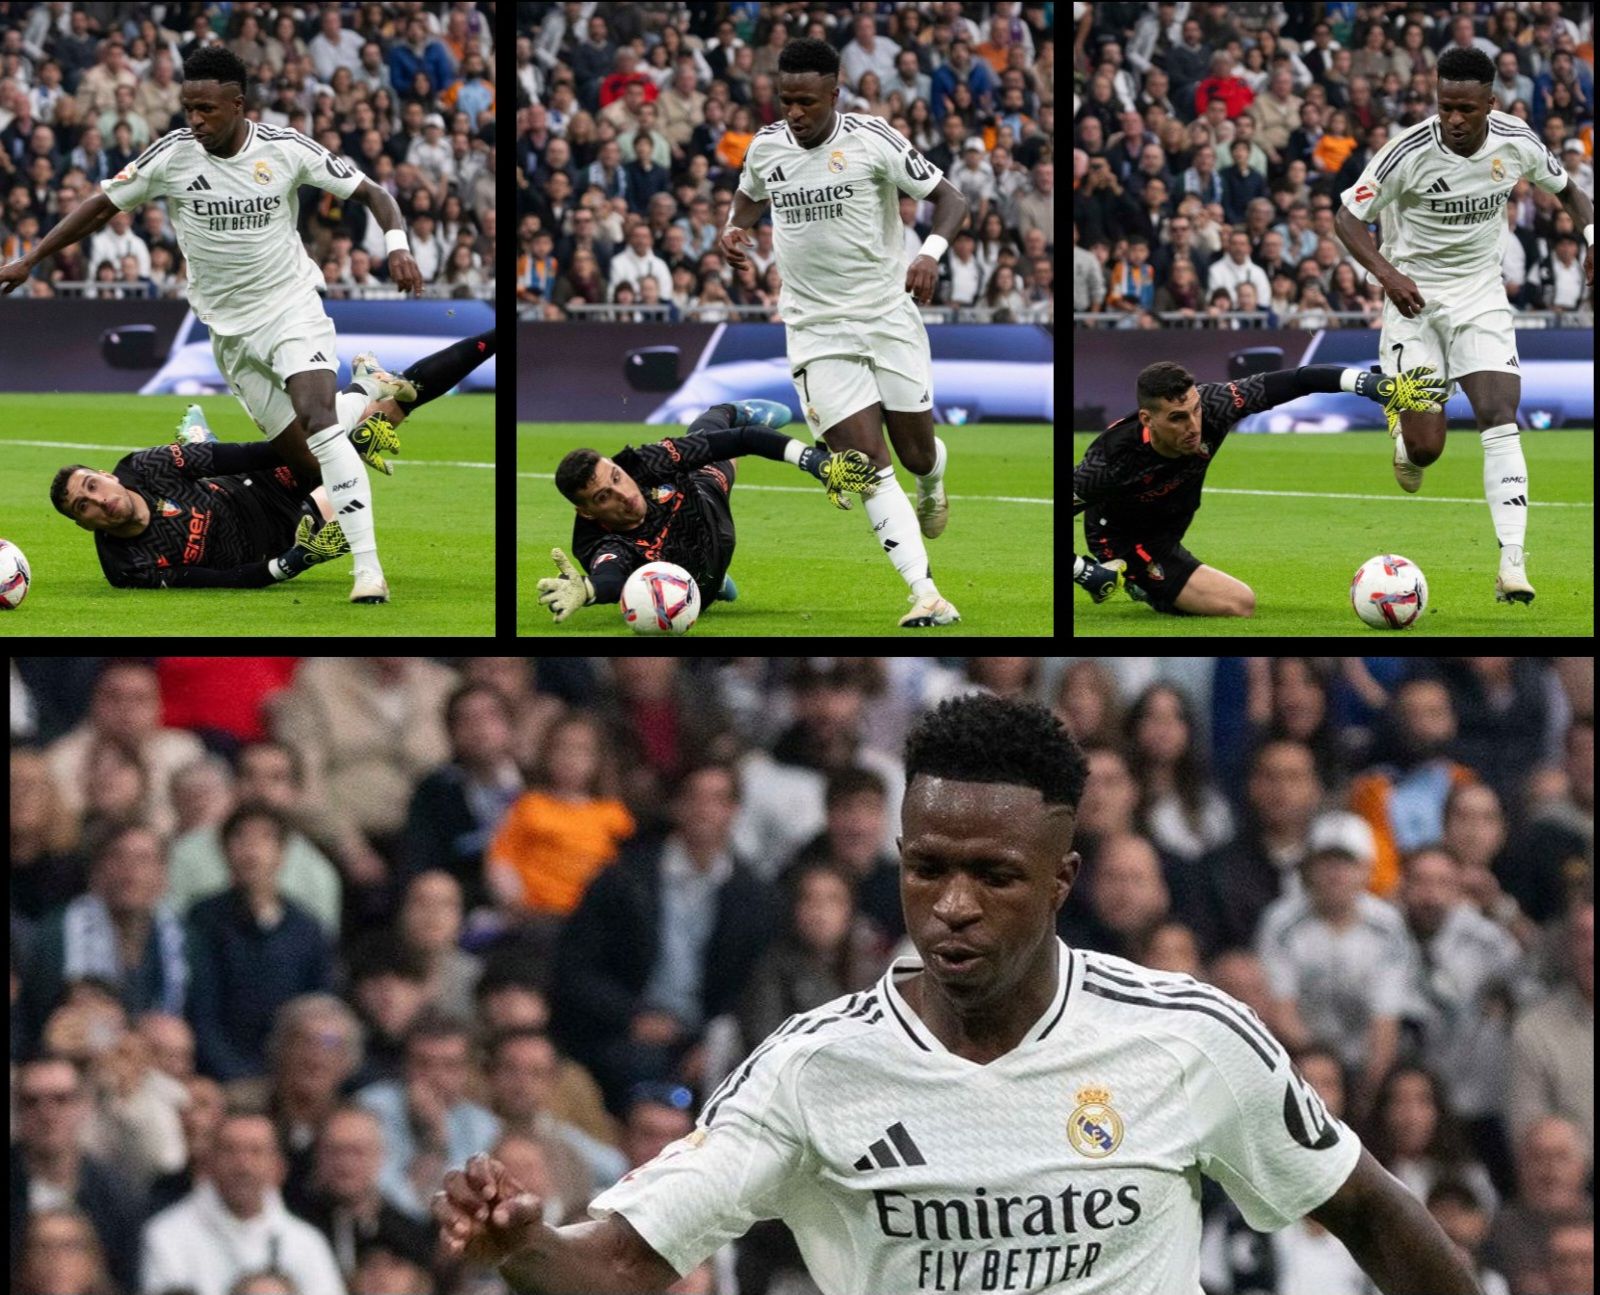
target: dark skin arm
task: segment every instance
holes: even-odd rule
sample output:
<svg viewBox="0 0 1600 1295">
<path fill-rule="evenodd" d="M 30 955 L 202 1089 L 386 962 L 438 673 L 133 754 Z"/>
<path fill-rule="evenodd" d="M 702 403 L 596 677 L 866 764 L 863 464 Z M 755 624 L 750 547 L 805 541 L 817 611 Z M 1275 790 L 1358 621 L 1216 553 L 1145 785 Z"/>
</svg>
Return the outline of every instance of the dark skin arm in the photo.
<svg viewBox="0 0 1600 1295">
<path fill-rule="evenodd" d="M 541 1221 L 542 1202 L 521 1187 L 500 1162 L 484 1154 L 472 1157 L 462 1171 L 449 1171 L 432 1203 L 433 1216 L 440 1227 L 440 1246 L 448 1258 L 497 1267 L 515 1291 L 582 1295 L 587 1292 L 608 1295 L 664 1291 L 680 1277 L 619 1214 L 605 1220 L 552 1228 Z"/>
<path fill-rule="evenodd" d="M 1593 223 L 1593 210 L 1591 200 L 1570 179 L 1565 188 L 1557 195 L 1562 205 L 1572 216 L 1580 237 L 1584 228 Z M 1589 287 L 1593 287 L 1593 247 L 1588 245 L 1585 254 L 1586 283 Z"/>
<path fill-rule="evenodd" d="M 102 192 L 97 191 L 74 209 L 70 214 L 51 229 L 29 254 L 0 267 L 0 295 L 8 294 L 25 280 L 34 267 L 57 252 L 101 230 L 119 210 Z"/>
<path fill-rule="evenodd" d="M 367 206 L 383 231 L 404 230 L 404 219 L 395 199 L 383 189 L 364 179 L 351 198 Z M 420 272 L 410 253 L 406 251 L 389 252 L 388 263 L 391 281 L 403 291 L 419 296 L 423 286 Z"/>
<path fill-rule="evenodd" d="M 765 199 L 758 202 L 736 189 L 730 214 L 729 228 L 725 228 L 719 236 L 718 246 L 730 266 L 741 271 L 749 262 L 743 248 L 754 243 L 754 239 L 750 231 L 757 223 L 770 205 L 770 201 Z"/>
<path fill-rule="evenodd" d="M 1414 317 L 1426 304 L 1417 285 L 1382 256 L 1367 225 L 1341 204 L 1334 217 L 1335 231 L 1357 262 L 1370 272 L 1406 318 Z"/>
<path fill-rule="evenodd" d="M 1420 1201 L 1383 1168 L 1365 1148 L 1356 1167 L 1339 1191 L 1309 1216 L 1340 1239 L 1364 1271 L 1386 1295 L 1482 1295 L 1482 1291 L 1452 1243 Z"/>
<path fill-rule="evenodd" d="M 934 211 L 930 234 L 952 240 L 968 215 L 968 205 L 963 195 L 946 179 L 942 179 L 931 196 L 934 206 Z M 938 263 L 931 257 L 919 253 L 907 268 L 905 283 L 907 291 L 912 294 L 914 301 L 926 303 L 932 302 L 938 276 Z"/>
</svg>

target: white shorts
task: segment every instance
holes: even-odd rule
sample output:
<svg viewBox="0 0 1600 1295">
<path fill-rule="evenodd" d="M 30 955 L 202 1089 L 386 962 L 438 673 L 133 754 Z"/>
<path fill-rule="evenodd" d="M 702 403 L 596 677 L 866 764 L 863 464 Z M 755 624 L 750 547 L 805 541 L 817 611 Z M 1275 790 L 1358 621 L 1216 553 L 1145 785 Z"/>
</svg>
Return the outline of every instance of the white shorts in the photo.
<svg viewBox="0 0 1600 1295">
<path fill-rule="evenodd" d="M 1462 376 L 1477 372 L 1498 372 L 1521 376 L 1512 313 L 1508 303 L 1457 321 L 1443 305 L 1429 304 L 1416 318 L 1405 318 L 1391 300 L 1385 302 L 1380 349 L 1382 371 L 1389 376 L 1424 363 L 1432 366 L 1436 373 L 1457 383 Z"/>
<path fill-rule="evenodd" d="M 920 313 L 908 294 L 902 293 L 897 302 L 880 316 L 869 320 L 839 321 L 787 329 L 787 353 L 802 415 L 815 438 L 861 409 L 880 402 L 888 411 L 911 412 L 932 408 L 930 345 Z"/>
<path fill-rule="evenodd" d="M 320 299 L 313 297 L 309 304 L 300 304 L 290 313 L 268 319 L 249 334 L 233 336 L 212 335 L 212 350 L 220 371 L 249 416 L 269 439 L 277 436 L 293 422 L 296 414 L 286 388 L 286 380 L 296 373 L 317 369 L 337 370 L 339 365 L 335 328 L 321 306 Z"/>
</svg>

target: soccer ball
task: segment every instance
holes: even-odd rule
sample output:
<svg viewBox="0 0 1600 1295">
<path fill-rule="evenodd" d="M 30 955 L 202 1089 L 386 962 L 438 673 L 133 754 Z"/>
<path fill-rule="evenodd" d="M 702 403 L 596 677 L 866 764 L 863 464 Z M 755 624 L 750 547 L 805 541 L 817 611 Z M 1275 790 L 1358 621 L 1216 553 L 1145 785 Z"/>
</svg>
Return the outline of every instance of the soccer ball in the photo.
<svg viewBox="0 0 1600 1295">
<path fill-rule="evenodd" d="M 8 541 L 0 539 L 0 610 L 10 610 L 19 607 L 28 591 L 31 580 L 31 571 L 28 563 L 20 548 Z"/>
<path fill-rule="evenodd" d="M 696 583 L 683 567 L 665 562 L 652 562 L 634 570 L 625 584 L 621 599 L 624 621 L 638 634 L 657 635 L 680 635 L 686 633 L 696 621 L 700 610 L 700 596 Z"/>
<path fill-rule="evenodd" d="M 1417 622 L 1426 607 L 1428 598 L 1427 582 L 1419 567 L 1404 557 L 1395 555 L 1380 555 L 1367 560 L 1357 571 L 1351 582 L 1351 600 L 1356 613 L 1365 624 L 1374 628 L 1401 630 Z"/>
</svg>

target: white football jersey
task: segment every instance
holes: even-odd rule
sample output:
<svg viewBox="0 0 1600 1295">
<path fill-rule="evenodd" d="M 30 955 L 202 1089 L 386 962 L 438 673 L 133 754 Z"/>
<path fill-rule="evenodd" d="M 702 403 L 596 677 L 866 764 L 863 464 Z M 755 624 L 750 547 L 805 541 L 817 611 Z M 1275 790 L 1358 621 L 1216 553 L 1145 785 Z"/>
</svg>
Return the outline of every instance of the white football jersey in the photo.
<svg viewBox="0 0 1600 1295">
<path fill-rule="evenodd" d="M 827 139 L 811 148 L 797 144 L 785 120 L 758 131 L 746 153 L 739 189 L 752 201 L 770 200 L 774 250 L 782 281 L 779 304 L 784 322 L 792 327 L 827 321 L 878 318 L 885 302 L 905 295 L 904 227 L 899 212 L 900 192 L 922 199 L 936 187 L 944 174 L 883 119 L 862 114 L 837 112 L 834 129 Z"/>
<path fill-rule="evenodd" d="M 1341 201 L 1359 220 L 1380 222 L 1382 256 L 1416 282 L 1427 300 L 1448 306 L 1489 301 L 1503 309 L 1506 304 L 1501 275 L 1501 240 L 1507 224 L 1506 205 L 1513 187 L 1523 176 L 1552 194 L 1563 190 L 1568 178 L 1563 166 L 1525 122 L 1504 112 L 1490 110 L 1484 144 L 1467 158 L 1448 149 L 1437 114 L 1397 135 L 1373 156 L 1354 185 L 1342 192 Z"/>
<path fill-rule="evenodd" d="M 619 1213 L 681 1274 L 763 1218 L 780 1218 L 792 1229 L 813 1279 L 827 1295 L 914 1295 L 919 1292 L 1069 1292 L 1073 1295 L 1199 1295 L 1200 1174 L 1218 1180 L 1256 1229 L 1278 1229 L 1327 1201 L 1355 1169 L 1361 1144 L 1295 1073 L 1284 1051 L 1250 1009 L 1215 988 L 1182 975 L 1153 972 L 1116 957 L 1072 950 L 1057 941 L 1058 973 L 1054 999 L 1014 1050 L 984 1066 L 947 1052 L 903 998 L 895 982 L 920 970 L 917 958 L 898 960 L 874 987 L 791 1018 L 739 1066 L 708 1101 L 695 1130 L 594 1199 L 591 1215 Z"/>
<path fill-rule="evenodd" d="M 187 128 L 167 134 L 102 186 L 107 197 L 124 211 L 163 197 L 188 266 L 188 299 L 197 316 L 213 331 L 230 336 L 251 333 L 265 318 L 283 312 L 288 298 L 314 298 L 323 276 L 304 247 L 297 230 L 297 192 L 301 185 L 313 185 L 347 199 L 365 178 L 352 165 L 299 132 L 247 121 L 244 145 L 232 157 L 220 158 L 206 152 Z"/>
</svg>

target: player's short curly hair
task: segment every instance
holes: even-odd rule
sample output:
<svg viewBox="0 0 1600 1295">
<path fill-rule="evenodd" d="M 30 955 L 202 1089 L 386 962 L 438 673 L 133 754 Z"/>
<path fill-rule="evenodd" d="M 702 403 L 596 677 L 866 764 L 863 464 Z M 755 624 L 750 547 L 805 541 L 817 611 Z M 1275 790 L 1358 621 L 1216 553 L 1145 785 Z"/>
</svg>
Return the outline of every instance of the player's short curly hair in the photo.
<svg viewBox="0 0 1600 1295">
<path fill-rule="evenodd" d="M 242 94 L 247 88 L 249 83 L 248 72 L 242 60 L 235 54 L 224 47 L 214 45 L 200 48 L 190 55 L 183 63 L 183 80 L 187 82 L 213 80 L 223 84 L 233 83 L 238 85 Z"/>
<path fill-rule="evenodd" d="M 840 69 L 840 59 L 837 51 L 826 42 L 815 38 L 798 38 L 787 41 L 779 55 L 778 68 L 779 73 L 816 73 L 823 76 L 837 77 Z"/>
<path fill-rule="evenodd" d="M 1453 47 L 1440 55 L 1437 64 L 1438 81 L 1479 82 L 1489 86 L 1495 77 L 1495 67 L 1487 54 L 1482 49 Z"/>
<path fill-rule="evenodd" d="M 1076 812 L 1087 778 L 1088 764 L 1082 749 L 1055 714 L 1043 706 L 1004 699 L 985 693 L 973 693 L 944 701 L 921 718 L 906 739 L 905 774 L 907 789 L 918 776 L 937 777 L 958 781 L 1013 784 L 1038 789 L 1045 804 L 1065 804 Z"/>
</svg>

